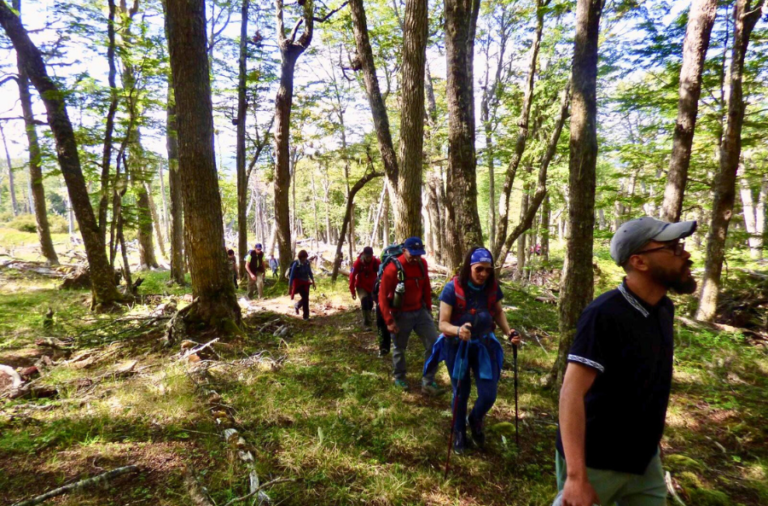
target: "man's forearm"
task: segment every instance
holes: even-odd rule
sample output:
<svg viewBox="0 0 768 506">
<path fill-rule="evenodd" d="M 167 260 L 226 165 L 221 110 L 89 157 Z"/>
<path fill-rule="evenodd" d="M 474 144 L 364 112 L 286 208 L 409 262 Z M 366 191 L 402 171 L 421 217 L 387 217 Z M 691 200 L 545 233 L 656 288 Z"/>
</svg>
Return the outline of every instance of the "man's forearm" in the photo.
<svg viewBox="0 0 768 506">
<path fill-rule="evenodd" d="M 561 393 L 559 405 L 559 417 L 561 436 L 567 467 L 567 474 L 568 478 L 586 479 L 587 475 L 585 456 L 586 417 L 584 399 L 578 392 L 569 392 L 567 384 L 565 384 Z"/>
</svg>

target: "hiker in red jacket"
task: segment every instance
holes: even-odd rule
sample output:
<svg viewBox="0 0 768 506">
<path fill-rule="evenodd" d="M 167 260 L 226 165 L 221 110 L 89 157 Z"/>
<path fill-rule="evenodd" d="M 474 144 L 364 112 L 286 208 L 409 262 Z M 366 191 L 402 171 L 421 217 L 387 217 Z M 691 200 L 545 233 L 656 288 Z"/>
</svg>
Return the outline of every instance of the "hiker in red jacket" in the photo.
<svg viewBox="0 0 768 506">
<path fill-rule="evenodd" d="M 393 366 L 396 385 L 404 390 L 409 388 L 406 379 L 406 361 L 405 354 L 409 337 L 413 330 L 420 337 L 425 349 L 425 360 L 429 357 L 438 335 L 431 313 L 432 305 L 431 295 L 432 291 L 428 274 L 427 263 L 422 257 L 426 253 L 420 237 L 411 237 L 405 241 L 403 254 L 389 262 L 382 273 L 379 292 L 379 306 L 394 343 Z M 435 396 L 443 392 L 434 379 L 436 368 L 426 371 L 422 379 L 422 392 Z"/>
<path fill-rule="evenodd" d="M 372 247 L 368 246 L 363 249 L 363 252 L 354 263 L 349 275 L 349 288 L 353 299 L 359 297 L 363 315 L 364 325 L 369 330 L 372 322 L 371 315 L 374 303 L 372 295 L 380 263 L 380 261 L 374 256 Z"/>
</svg>

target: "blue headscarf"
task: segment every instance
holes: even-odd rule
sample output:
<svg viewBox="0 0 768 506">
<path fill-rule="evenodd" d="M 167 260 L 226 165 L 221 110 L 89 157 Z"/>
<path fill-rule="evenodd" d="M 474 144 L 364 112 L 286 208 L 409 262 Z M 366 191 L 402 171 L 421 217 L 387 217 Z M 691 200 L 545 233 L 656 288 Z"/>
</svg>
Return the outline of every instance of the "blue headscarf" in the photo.
<svg viewBox="0 0 768 506">
<path fill-rule="evenodd" d="M 471 256 L 470 265 L 474 265 L 478 263 L 489 263 L 493 264 L 493 260 L 491 252 L 485 248 L 478 248 L 473 252 Z"/>
</svg>

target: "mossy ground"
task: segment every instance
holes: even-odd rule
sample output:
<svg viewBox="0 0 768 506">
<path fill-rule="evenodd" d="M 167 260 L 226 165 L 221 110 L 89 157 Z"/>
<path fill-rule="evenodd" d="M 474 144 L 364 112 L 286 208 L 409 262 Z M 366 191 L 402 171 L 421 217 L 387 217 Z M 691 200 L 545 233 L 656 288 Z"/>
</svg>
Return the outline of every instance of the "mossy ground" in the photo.
<svg viewBox="0 0 768 506">
<path fill-rule="evenodd" d="M 322 504 L 547 505 L 555 495 L 554 446 L 557 395 L 542 386 L 557 349 L 557 307 L 533 300 L 541 289 L 504 282 L 504 305 L 512 325 L 540 337 L 528 339 L 519 356 L 520 449 L 515 446 L 511 352 L 507 356 L 497 402 L 488 419 L 489 432 L 487 450 L 453 458 L 448 480 L 443 477 L 450 418 L 448 394 L 438 399 L 422 396 L 417 387 L 423 349 L 414 338 L 408 353 L 411 393 L 398 392 L 390 380 L 391 359 L 378 359 L 375 333 L 361 330 L 359 312 L 347 311 L 306 321 L 264 311 L 248 317 L 246 337 L 233 340 L 209 366 L 208 383 L 232 409 L 233 420 L 253 452 L 262 482 L 275 477 L 295 478 L 294 482 L 277 485 L 268 491 L 275 504 L 296 505 Z M 247 492 L 247 473 L 223 438 L 204 395 L 192 379 L 189 362 L 179 359 L 179 348 L 162 349 L 163 321 L 147 326 L 145 321 L 117 320 L 147 314 L 172 295 L 184 295 L 185 289 L 166 286 L 167 272 L 145 273 L 142 302 L 120 315 L 93 315 L 88 311 L 88 292 L 59 292 L 51 281 L 7 269 L 0 272 L 0 361 L 17 367 L 31 364 L 45 351 L 34 345 L 39 337 L 74 337 L 77 350 L 109 355 L 103 360 L 83 369 L 60 364 L 40 381 L 60 387 L 58 398 L 3 401 L 0 422 L 0 494 L 7 504 L 121 465 L 137 464 L 142 473 L 114 480 L 109 487 L 57 498 L 54 504 L 134 504 L 173 505 L 191 504 L 183 484 L 184 468 L 192 469 L 218 505 Z M 768 353 L 739 333 L 692 330 L 676 324 L 676 372 L 666 434 L 662 443 L 665 465 L 683 489 L 679 495 L 690 504 L 768 505 L 768 456 L 765 394 L 768 384 Z M 596 293 L 615 286 L 622 275 L 598 246 Z M 138 375 L 121 379 L 107 378 L 91 386 L 85 379 L 101 375 L 128 360 L 137 360 Z M 352 307 L 343 278 L 334 286 L 323 279 L 313 297 L 345 298 Z M 267 296 L 281 295 L 286 287 L 268 279 Z M 49 306 L 55 311 L 54 326 L 44 329 L 42 316 Z M 449 377 L 443 368 L 437 380 L 447 386 Z M 274 335 L 273 328 L 286 325 L 285 335 Z M 263 360 L 242 360 L 258 353 Z M 679 308 L 689 307 L 687 299 L 681 298 Z"/>
</svg>

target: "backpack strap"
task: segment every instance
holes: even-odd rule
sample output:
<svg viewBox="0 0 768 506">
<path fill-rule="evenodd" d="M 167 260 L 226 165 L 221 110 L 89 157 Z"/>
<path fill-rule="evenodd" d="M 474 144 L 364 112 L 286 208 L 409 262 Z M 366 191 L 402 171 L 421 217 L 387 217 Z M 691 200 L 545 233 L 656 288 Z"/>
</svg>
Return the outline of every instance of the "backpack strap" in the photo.
<svg viewBox="0 0 768 506">
<path fill-rule="evenodd" d="M 456 300 L 456 305 L 454 309 L 457 313 L 457 315 L 463 314 L 466 310 L 466 298 L 464 290 L 459 281 L 458 276 L 455 276 L 452 280 L 454 284 L 454 289 Z"/>
</svg>

